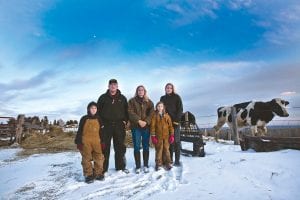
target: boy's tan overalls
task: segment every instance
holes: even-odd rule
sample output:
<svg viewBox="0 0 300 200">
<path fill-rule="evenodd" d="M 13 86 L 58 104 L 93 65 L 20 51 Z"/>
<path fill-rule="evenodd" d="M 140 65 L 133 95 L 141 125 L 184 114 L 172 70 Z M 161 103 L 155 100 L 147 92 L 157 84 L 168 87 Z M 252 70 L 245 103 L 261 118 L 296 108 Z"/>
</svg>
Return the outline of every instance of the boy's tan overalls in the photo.
<svg viewBox="0 0 300 200">
<path fill-rule="evenodd" d="M 81 151 L 82 159 L 82 163 L 84 176 L 93 176 L 93 175 L 97 176 L 102 174 L 103 172 L 103 167 L 104 157 L 102 153 L 101 144 L 99 133 L 100 129 L 100 124 L 98 119 L 96 118 L 87 118 L 84 124 L 82 138 L 83 150 Z M 92 161 L 94 161 L 94 171 L 93 168 Z"/>
</svg>

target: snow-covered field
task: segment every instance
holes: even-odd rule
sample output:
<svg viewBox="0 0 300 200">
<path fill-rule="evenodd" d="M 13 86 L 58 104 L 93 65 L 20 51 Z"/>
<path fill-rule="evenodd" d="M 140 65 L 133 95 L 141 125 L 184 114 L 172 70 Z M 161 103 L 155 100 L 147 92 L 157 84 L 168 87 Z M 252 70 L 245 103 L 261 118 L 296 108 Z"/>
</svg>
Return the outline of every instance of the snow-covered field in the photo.
<svg viewBox="0 0 300 200">
<path fill-rule="evenodd" d="M 274 199 L 291 200 L 300 198 L 300 151 L 294 150 L 285 150 L 268 153 L 257 153 L 253 151 L 242 152 L 239 146 L 210 142 L 205 145 L 206 157 L 200 158 L 182 156 L 183 167 L 175 168 L 168 172 L 164 170 L 154 172 L 154 150 L 150 151 L 151 167 L 150 173 L 137 175 L 133 173 L 134 166 L 133 155 L 133 150 L 129 148 L 126 153 L 127 165 L 131 172 L 130 175 L 114 171 L 113 159 L 111 159 L 110 168 L 103 182 L 97 181 L 91 184 L 85 184 L 81 169 L 81 158 L 79 153 L 71 152 L 52 154 L 40 154 L 17 160 L 15 154 L 21 149 L 0 149 L 0 199 L 119 199 L 223 199 L 247 199 L 251 200 L 255 199 L 264 200 Z"/>
</svg>

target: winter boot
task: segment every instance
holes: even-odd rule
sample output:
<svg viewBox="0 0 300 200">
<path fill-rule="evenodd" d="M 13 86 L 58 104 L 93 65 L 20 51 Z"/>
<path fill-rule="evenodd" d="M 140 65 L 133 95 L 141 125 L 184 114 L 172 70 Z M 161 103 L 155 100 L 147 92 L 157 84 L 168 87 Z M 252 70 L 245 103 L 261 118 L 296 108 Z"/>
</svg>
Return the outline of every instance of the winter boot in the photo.
<svg viewBox="0 0 300 200">
<path fill-rule="evenodd" d="M 181 146 L 182 145 L 178 144 L 173 145 L 175 146 L 175 160 L 174 165 L 176 166 L 180 166 L 180 156 Z"/>
<path fill-rule="evenodd" d="M 144 166 L 143 170 L 145 174 L 146 173 L 149 173 L 149 167 Z"/>
<path fill-rule="evenodd" d="M 89 184 L 94 182 L 94 177 L 92 176 L 88 176 L 86 177 L 85 178 L 85 182 Z"/>
<path fill-rule="evenodd" d="M 165 170 L 169 170 L 168 171 L 172 169 L 172 165 L 171 164 L 167 164 L 165 168 L 167 169 Z"/>
<path fill-rule="evenodd" d="M 149 158 L 149 151 L 143 151 L 143 158 L 144 166 L 143 171 L 144 169 L 144 173 L 148 173 L 149 171 L 149 164 L 148 166 Z"/>
<path fill-rule="evenodd" d="M 174 144 L 170 144 L 169 148 L 170 154 L 171 163 L 173 163 L 173 156 L 174 148 Z"/>
<path fill-rule="evenodd" d="M 136 168 L 135 171 L 136 174 L 140 174 L 141 172 L 141 168 Z"/>
<path fill-rule="evenodd" d="M 158 171 L 162 168 L 158 165 L 155 166 L 155 171 Z"/>
<path fill-rule="evenodd" d="M 140 173 L 141 163 L 140 152 L 134 152 L 134 155 L 136 167 L 136 172 L 137 174 Z"/>
<path fill-rule="evenodd" d="M 148 167 L 146 168 L 150 167 L 148 166 L 149 158 L 149 151 L 143 151 L 143 157 L 144 167 Z"/>
<path fill-rule="evenodd" d="M 95 179 L 99 181 L 104 181 L 104 175 L 101 174 L 101 175 L 96 176 Z"/>
</svg>

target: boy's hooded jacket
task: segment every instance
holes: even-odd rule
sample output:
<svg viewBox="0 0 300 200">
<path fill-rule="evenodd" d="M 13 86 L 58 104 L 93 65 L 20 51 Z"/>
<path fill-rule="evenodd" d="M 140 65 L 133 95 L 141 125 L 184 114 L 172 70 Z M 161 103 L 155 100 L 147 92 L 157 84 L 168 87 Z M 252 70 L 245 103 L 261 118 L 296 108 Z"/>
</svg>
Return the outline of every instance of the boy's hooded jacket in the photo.
<svg viewBox="0 0 300 200">
<path fill-rule="evenodd" d="M 100 119 L 97 113 L 95 115 L 91 115 L 90 111 L 89 110 L 91 106 L 96 106 L 97 108 L 97 103 L 93 102 L 90 102 L 87 107 L 87 115 L 83 116 L 80 120 L 78 129 L 77 134 L 75 140 L 75 144 L 82 144 L 82 138 L 85 124 L 88 119 L 97 119 L 98 121 L 99 127 L 96 128 L 99 128 L 99 136 L 101 141 L 103 141 L 102 139 L 101 128 L 101 124 L 102 124 Z"/>
</svg>

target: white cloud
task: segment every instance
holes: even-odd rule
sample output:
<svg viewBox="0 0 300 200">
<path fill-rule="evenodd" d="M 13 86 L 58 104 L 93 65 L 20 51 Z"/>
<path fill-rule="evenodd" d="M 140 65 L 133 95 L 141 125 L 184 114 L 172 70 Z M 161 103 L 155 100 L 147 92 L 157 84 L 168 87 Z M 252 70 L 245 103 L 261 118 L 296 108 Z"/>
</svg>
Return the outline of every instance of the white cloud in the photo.
<svg viewBox="0 0 300 200">
<path fill-rule="evenodd" d="M 297 92 L 293 91 L 287 91 L 283 92 L 279 95 L 284 96 L 293 96 L 297 94 Z"/>
<path fill-rule="evenodd" d="M 270 4 L 270 1 L 256 1 L 253 5 L 248 8 L 248 11 L 256 17 L 254 23 L 257 25 L 262 27 L 266 29 L 264 35 L 263 40 L 267 41 L 272 44 L 281 46 L 294 45 L 299 45 L 300 39 L 300 2 L 296 0 L 289 0 L 287 1 L 275 1 Z"/>
<path fill-rule="evenodd" d="M 253 62 L 247 61 L 224 61 L 226 62 L 215 61 L 215 62 L 198 63 L 198 67 L 205 70 L 222 70 L 226 71 L 231 70 L 243 70 L 250 67 L 251 68 L 260 66 L 264 65 L 264 62 L 260 61 Z"/>
<path fill-rule="evenodd" d="M 185 1 L 177 0 L 175 1 L 153 1 L 155 2 L 149 1 L 148 4 L 149 6 L 154 9 L 158 8 L 162 8 L 177 15 L 175 18 L 170 20 L 174 25 L 178 26 L 182 26 L 190 24 L 199 19 L 203 17 L 205 17 L 216 18 L 217 16 L 214 11 L 219 8 L 219 4 L 217 1 L 211 0 L 204 0 L 200 1 L 196 0 L 191 0 Z"/>
<path fill-rule="evenodd" d="M 0 51 L 0 60 L 4 66 L 8 68 L 15 67 L 16 63 L 19 59 L 23 57 L 29 52 L 39 46 L 41 42 L 45 42 L 46 35 L 45 35 L 42 24 L 42 16 L 43 12 L 50 8 L 56 1 L 46 0 L 41 1 L 37 0 L 25 0 L 27 1 L 12 0 L 8 1 L 2 0 L 0 2 L 0 42 L 1 46 Z"/>
<path fill-rule="evenodd" d="M 149 1 L 148 5 L 154 10 L 159 8 L 174 14 L 169 16 L 168 20 L 176 26 L 183 26 L 191 24 L 200 20 L 204 17 L 208 17 L 212 19 L 218 18 L 217 12 L 222 9 L 224 9 L 228 12 L 235 12 L 241 10 L 244 12 L 248 12 L 250 16 L 253 16 L 253 24 L 264 28 L 265 30 L 262 40 L 262 42 L 267 41 L 272 44 L 281 46 L 284 45 L 295 45 L 295 42 L 299 47 L 300 37 L 300 2 L 297 0 L 289 0 L 285 1 L 277 0 L 271 2 L 268 0 L 225 0 L 221 1 L 205 0 L 201 1 L 197 0 L 191 0 L 185 1 L 178 0 L 174 1 Z M 157 13 L 153 16 L 157 17 Z"/>
<path fill-rule="evenodd" d="M 251 0 L 232 0 L 228 1 L 228 3 L 229 8 L 231 8 L 233 10 L 238 10 L 242 8 L 246 8 L 250 6 L 252 6 L 250 5 L 254 2 Z"/>
<path fill-rule="evenodd" d="M 33 0 L 22 1 L 16 0 L 11 0 L 9 1 L 0 1 L 0 29 L 2 34 L 7 33 L 12 34 L 16 36 L 23 37 L 23 35 L 30 35 L 39 37 L 43 34 L 43 30 L 41 26 L 41 13 L 50 8 L 54 3 L 54 1 L 47 0 L 43 1 Z"/>
</svg>

